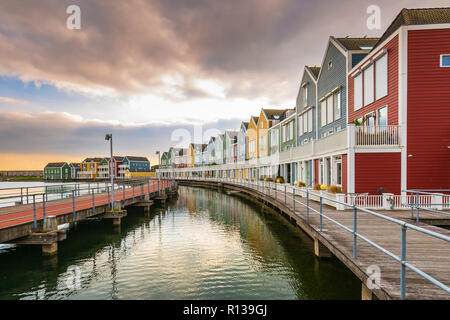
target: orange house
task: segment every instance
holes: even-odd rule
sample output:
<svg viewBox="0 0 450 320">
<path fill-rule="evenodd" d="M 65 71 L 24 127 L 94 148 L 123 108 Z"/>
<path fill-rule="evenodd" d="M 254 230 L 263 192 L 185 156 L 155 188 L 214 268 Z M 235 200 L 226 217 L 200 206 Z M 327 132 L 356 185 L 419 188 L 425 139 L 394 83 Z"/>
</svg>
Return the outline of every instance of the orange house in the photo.
<svg viewBox="0 0 450 320">
<path fill-rule="evenodd" d="M 279 122 L 282 116 L 285 111 L 284 109 L 261 109 L 261 111 L 257 126 L 258 146 L 258 158 L 268 156 L 269 151 L 268 144 L 268 129 Z"/>
</svg>

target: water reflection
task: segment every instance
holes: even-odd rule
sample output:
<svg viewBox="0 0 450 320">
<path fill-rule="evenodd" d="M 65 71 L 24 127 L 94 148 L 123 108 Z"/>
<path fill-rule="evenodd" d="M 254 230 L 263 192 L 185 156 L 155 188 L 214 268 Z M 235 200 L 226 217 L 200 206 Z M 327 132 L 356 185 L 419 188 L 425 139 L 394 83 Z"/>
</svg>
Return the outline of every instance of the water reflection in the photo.
<svg viewBox="0 0 450 320">
<path fill-rule="evenodd" d="M 228 195 L 208 189 L 180 187 L 178 200 L 169 201 L 165 207 L 152 207 L 150 214 L 145 214 L 142 209 L 130 209 L 128 216 L 123 220 L 119 233 L 114 233 L 112 224 L 94 219 L 74 226 L 69 230 L 67 240 L 60 243 L 58 257 L 52 262 L 42 257 L 39 247 L 4 247 L 0 252 L 0 299 L 246 299 L 358 299 L 360 294 L 360 282 L 338 261 L 319 261 L 314 257 L 312 241 L 302 233 L 275 213 L 241 197 Z"/>
</svg>

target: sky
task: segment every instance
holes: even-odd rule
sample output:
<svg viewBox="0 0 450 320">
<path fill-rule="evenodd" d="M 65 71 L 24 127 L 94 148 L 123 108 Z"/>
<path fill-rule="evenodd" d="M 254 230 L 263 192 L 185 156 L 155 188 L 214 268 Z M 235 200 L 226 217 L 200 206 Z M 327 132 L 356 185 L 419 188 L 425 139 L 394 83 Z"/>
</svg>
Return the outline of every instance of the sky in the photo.
<svg viewBox="0 0 450 320">
<path fill-rule="evenodd" d="M 366 0 L 133 0 L 126 1 L 89 0 L 0 0 L 0 170 L 42 169 L 46 163 L 58 161 L 79 162 L 89 156 L 108 156 L 109 144 L 103 139 L 106 133 L 113 133 L 114 154 L 148 156 L 154 166 L 158 161 L 155 151 L 167 151 L 171 146 L 186 147 L 191 142 L 207 141 L 209 137 L 225 130 L 237 130 L 241 121 L 248 121 L 251 115 L 259 115 L 261 108 L 293 108 L 305 65 L 320 66 L 329 36 L 343 37 L 380 36 L 402 8 L 439 7 L 448 6 L 449 1 L 431 0 L 364 1 Z M 80 29 L 68 29 L 67 20 L 72 16 L 65 11 L 70 4 L 80 7 Z M 369 29 L 367 8 L 373 4 L 380 8 L 380 28 Z"/>
</svg>

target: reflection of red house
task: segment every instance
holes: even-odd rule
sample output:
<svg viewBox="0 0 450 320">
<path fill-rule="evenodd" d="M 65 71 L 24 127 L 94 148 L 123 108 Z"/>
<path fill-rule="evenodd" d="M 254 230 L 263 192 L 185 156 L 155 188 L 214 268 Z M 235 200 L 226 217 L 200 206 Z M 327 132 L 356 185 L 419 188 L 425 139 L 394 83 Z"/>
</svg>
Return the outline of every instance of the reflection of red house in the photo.
<svg viewBox="0 0 450 320">
<path fill-rule="evenodd" d="M 375 186 L 382 186 L 390 192 L 399 193 L 406 189 L 448 189 L 450 185 L 450 172 L 448 168 L 450 161 L 450 67 L 446 67 L 443 57 L 450 56 L 450 8 L 437 9 L 403 9 L 370 53 L 348 73 L 348 121 L 362 123 L 354 127 L 355 132 L 354 153 L 348 163 L 348 169 L 354 168 L 354 174 L 348 174 L 348 192 L 365 192 L 376 193 Z M 375 146 L 364 148 L 365 140 L 376 141 Z"/>
<path fill-rule="evenodd" d="M 113 156 L 113 160 L 112 158 L 113 163 L 114 173 L 114 177 L 119 177 L 119 164 L 120 166 L 123 162 L 124 157 L 122 156 Z M 109 168 L 109 172 L 111 177 L 111 158 L 108 158 Z"/>
</svg>

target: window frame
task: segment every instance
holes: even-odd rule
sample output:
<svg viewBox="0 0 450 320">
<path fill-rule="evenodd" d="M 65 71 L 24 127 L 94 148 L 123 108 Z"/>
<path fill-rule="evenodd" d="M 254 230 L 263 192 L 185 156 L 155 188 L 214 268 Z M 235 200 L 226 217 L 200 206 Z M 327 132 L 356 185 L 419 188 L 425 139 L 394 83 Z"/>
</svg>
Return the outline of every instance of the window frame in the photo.
<svg viewBox="0 0 450 320">
<path fill-rule="evenodd" d="M 450 63 L 449 65 L 444 65 L 443 62 L 444 59 L 442 58 L 446 57 L 450 58 L 450 53 L 448 54 L 441 54 L 440 57 L 440 67 L 447 68 L 449 68 L 450 67 Z"/>
<path fill-rule="evenodd" d="M 375 77 L 374 82 L 375 88 L 374 97 L 375 101 L 382 99 L 382 98 L 387 96 L 389 92 L 389 61 L 388 54 L 389 53 L 385 52 L 374 59 L 375 64 L 374 77 Z M 378 69 L 379 61 L 383 59 L 386 59 L 386 67 L 385 71 L 386 77 L 386 87 L 385 85 L 386 90 L 384 94 L 379 96 L 378 91 L 379 93 L 377 82 L 379 79 L 378 73 Z"/>
<path fill-rule="evenodd" d="M 364 107 L 369 105 L 375 102 L 375 70 L 374 65 L 375 64 L 371 63 L 363 70 L 363 105 Z M 371 76 L 367 76 L 367 80 L 366 78 L 366 74 L 370 71 L 371 71 Z M 367 85 L 366 80 L 370 81 L 371 85 Z M 371 93 L 371 99 L 366 99 L 368 98 L 370 93 Z"/>
</svg>

